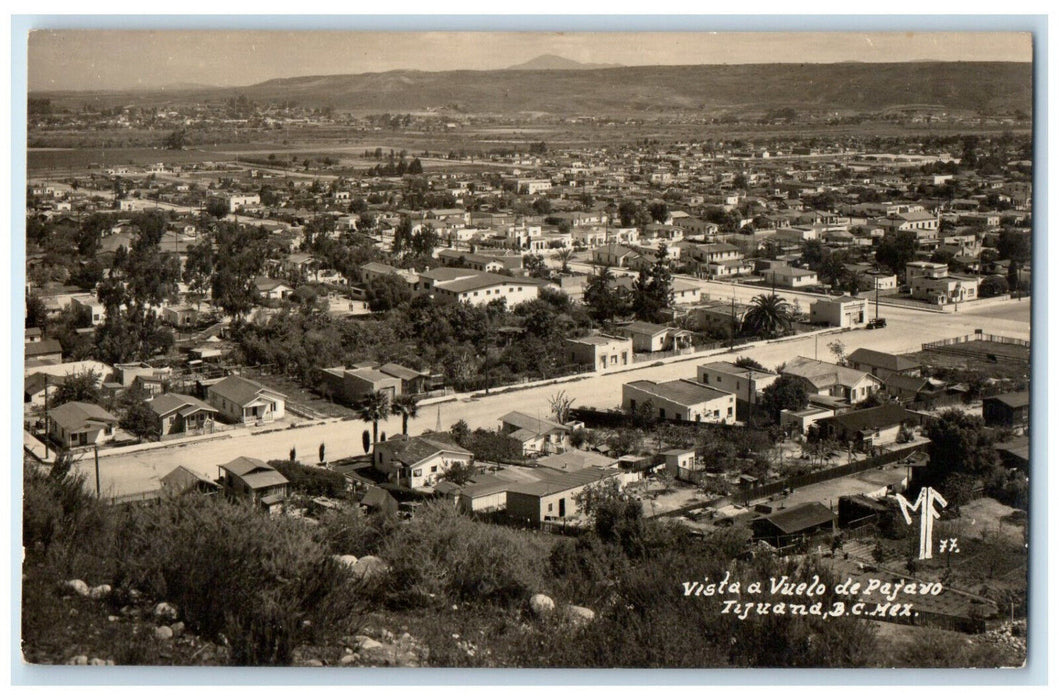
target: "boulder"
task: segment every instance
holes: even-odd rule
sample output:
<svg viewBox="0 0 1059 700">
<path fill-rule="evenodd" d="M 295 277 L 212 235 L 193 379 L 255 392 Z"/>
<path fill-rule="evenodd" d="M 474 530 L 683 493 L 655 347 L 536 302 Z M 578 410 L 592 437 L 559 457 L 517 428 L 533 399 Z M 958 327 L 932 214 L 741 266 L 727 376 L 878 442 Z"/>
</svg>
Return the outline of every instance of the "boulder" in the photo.
<svg viewBox="0 0 1059 700">
<path fill-rule="evenodd" d="M 176 620 L 178 617 L 178 613 L 175 607 L 166 602 L 160 602 L 155 607 L 153 613 L 156 618 L 167 620 Z"/>
<path fill-rule="evenodd" d="M 66 581 L 64 585 L 81 596 L 88 596 L 91 589 L 85 582 L 79 579 Z"/>
<path fill-rule="evenodd" d="M 162 641 L 172 639 L 174 635 L 172 628 L 164 625 L 155 628 L 154 633 L 155 638 Z"/>
<path fill-rule="evenodd" d="M 354 665 L 360 660 L 360 656 L 357 654 L 347 654 L 340 658 L 340 664 L 344 666 Z"/>
<path fill-rule="evenodd" d="M 79 655 L 72 657 L 68 660 L 66 665 L 88 665 L 90 659 L 85 655 Z"/>
<path fill-rule="evenodd" d="M 573 605 L 567 605 L 565 608 L 565 615 L 567 620 L 574 625 L 584 625 L 592 622 L 595 618 L 595 612 L 589 608 Z"/>
<path fill-rule="evenodd" d="M 174 636 L 181 636 L 185 631 L 185 623 L 181 622 L 177 622 L 170 626 Z"/>
<path fill-rule="evenodd" d="M 102 584 L 91 588 L 88 594 L 91 599 L 100 600 L 109 595 L 112 589 L 110 585 L 106 584 Z"/>
<path fill-rule="evenodd" d="M 88 665 L 95 666 L 106 666 L 107 664 L 105 660 L 98 658 L 93 658 L 89 661 Z"/>
<path fill-rule="evenodd" d="M 370 638 L 365 638 L 359 641 L 358 647 L 361 652 L 369 651 L 375 649 L 385 646 L 382 643 Z"/>
<path fill-rule="evenodd" d="M 366 580 L 385 573 L 389 570 L 388 564 L 380 558 L 372 555 L 368 555 L 359 559 L 352 565 L 351 569 L 354 576 L 361 580 Z"/>
<path fill-rule="evenodd" d="M 333 555 L 332 558 L 337 563 L 349 568 L 352 569 L 359 559 L 355 556 L 351 555 Z"/>
<path fill-rule="evenodd" d="M 555 610 L 555 603 L 553 599 L 546 595 L 538 593 L 532 596 L 529 601 L 529 605 L 532 612 L 539 617 L 550 613 Z"/>
</svg>

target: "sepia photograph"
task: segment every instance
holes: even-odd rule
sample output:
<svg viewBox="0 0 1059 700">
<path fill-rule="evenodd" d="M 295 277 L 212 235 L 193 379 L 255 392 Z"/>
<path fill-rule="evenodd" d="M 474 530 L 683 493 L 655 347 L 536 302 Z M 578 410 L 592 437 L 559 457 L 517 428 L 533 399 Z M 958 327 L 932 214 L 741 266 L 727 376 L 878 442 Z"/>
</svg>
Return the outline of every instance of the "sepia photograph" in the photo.
<svg viewBox="0 0 1059 700">
<path fill-rule="evenodd" d="M 28 31 L 25 126 L 24 231 L 12 230 L 15 266 L 25 268 L 24 333 L 21 480 L 20 637 L 24 665 L 101 666 L 568 669 L 1022 669 L 1028 662 L 1031 480 L 1030 411 L 1034 204 L 1034 33 L 1009 31 L 439 31 L 115 28 Z"/>
</svg>

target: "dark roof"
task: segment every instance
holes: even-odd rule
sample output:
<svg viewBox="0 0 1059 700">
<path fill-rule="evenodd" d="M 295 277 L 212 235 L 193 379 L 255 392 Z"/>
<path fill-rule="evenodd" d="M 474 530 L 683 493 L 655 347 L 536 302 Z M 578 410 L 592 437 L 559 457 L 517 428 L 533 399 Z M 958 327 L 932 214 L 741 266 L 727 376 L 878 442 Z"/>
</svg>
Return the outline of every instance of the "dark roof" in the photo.
<svg viewBox="0 0 1059 700">
<path fill-rule="evenodd" d="M 119 419 L 101 407 L 94 404 L 74 401 L 52 409 L 49 413 L 50 420 L 64 428 L 68 432 L 117 424 Z"/>
<path fill-rule="evenodd" d="M 25 356 L 30 357 L 59 353 L 61 354 L 63 349 L 60 341 L 50 338 L 45 338 L 39 341 L 25 344 Z"/>
<path fill-rule="evenodd" d="M 867 429 L 879 429 L 893 426 L 913 418 L 913 414 L 898 404 L 884 404 L 884 405 L 866 409 L 852 411 L 838 415 L 821 419 L 820 424 L 832 423 L 842 426 L 847 430 L 855 432 Z"/>
<path fill-rule="evenodd" d="M 149 402 L 149 408 L 160 417 L 179 410 L 183 415 L 199 410 L 217 413 L 218 409 L 196 398 L 186 395 L 175 393 L 166 393 L 156 397 Z"/>
<path fill-rule="evenodd" d="M 210 387 L 211 391 L 218 394 L 239 406 L 244 406 L 256 399 L 261 392 L 266 392 L 282 398 L 287 398 L 284 394 L 269 388 L 257 382 L 238 375 L 230 375 Z"/>
<path fill-rule="evenodd" d="M 584 469 L 572 472 L 560 472 L 548 475 L 536 482 L 517 484 L 507 489 L 508 493 L 515 493 L 540 497 L 562 492 L 597 482 L 605 478 L 608 472 L 606 470 L 594 467 Z"/>
<path fill-rule="evenodd" d="M 1009 407 L 1014 408 L 1028 407 L 1030 403 L 1030 396 L 1028 391 L 1022 391 L 1020 392 L 1013 392 L 985 398 L 983 401 L 999 402 Z"/>
<path fill-rule="evenodd" d="M 450 441 L 437 437 L 395 435 L 382 444 L 389 446 L 393 451 L 393 458 L 408 467 L 413 466 L 443 451 L 450 451 L 473 456 L 471 452 Z"/>
<path fill-rule="evenodd" d="M 252 489 L 258 489 L 288 483 L 287 479 L 278 471 L 261 460 L 248 457 L 239 457 L 220 467 L 237 476 Z"/>
<path fill-rule="evenodd" d="M 832 511 L 821 503 L 811 502 L 776 512 L 763 518 L 785 534 L 792 534 L 823 525 L 832 523 L 834 517 Z"/>
<path fill-rule="evenodd" d="M 901 356 L 865 348 L 858 348 L 848 355 L 848 359 L 850 363 L 863 364 L 876 368 L 880 368 L 896 372 L 900 372 L 921 367 L 920 363 Z"/>
</svg>

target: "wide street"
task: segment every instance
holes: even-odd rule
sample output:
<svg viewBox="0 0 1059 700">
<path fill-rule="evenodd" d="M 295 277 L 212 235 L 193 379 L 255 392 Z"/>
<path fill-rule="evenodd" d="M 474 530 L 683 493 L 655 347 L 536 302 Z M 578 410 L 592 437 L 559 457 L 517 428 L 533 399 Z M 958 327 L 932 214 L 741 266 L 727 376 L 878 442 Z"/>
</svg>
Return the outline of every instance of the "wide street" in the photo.
<svg viewBox="0 0 1059 700">
<path fill-rule="evenodd" d="M 1029 309 L 1029 300 L 992 303 L 955 314 L 890 307 L 883 312 L 889 324 L 883 329 L 854 331 L 768 343 L 730 353 L 723 350 L 706 358 L 685 358 L 659 366 L 645 366 L 612 374 L 593 375 L 558 384 L 420 407 L 419 416 L 410 421 L 409 432 L 414 435 L 434 429 L 439 422 L 444 430 L 462 418 L 472 428 L 497 428 L 499 416 L 513 410 L 546 416 L 550 413 L 548 398 L 561 390 L 575 398 L 575 405 L 608 408 L 620 405 L 622 383 L 640 379 L 660 381 L 694 377 L 697 363 L 749 356 L 771 369 L 799 355 L 833 360 L 827 344 L 838 338 L 849 352 L 861 346 L 897 354 L 918 350 L 922 343 L 969 334 L 979 328 L 988 333 L 1024 339 L 1030 338 Z M 320 443 L 325 443 L 328 461 L 363 454 L 361 433 L 368 425 L 355 420 L 281 430 L 264 434 L 152 449 L 100 458 L 100 479 L 103 495 L 117 496 L 154 490 L 158 485 L 158 479 L 180 464 L 210 480 L 217 477 L 218 465 L 244 455 L 267 460 L 288 458 L 292 446 L 302 460 L 315 461 Z M 400 418 L 393 418 L 379 425 L 390 436 L 401 430 Z M 95 483 L 91 457 L 84 457 L 77 466 Z"/>
</svg>

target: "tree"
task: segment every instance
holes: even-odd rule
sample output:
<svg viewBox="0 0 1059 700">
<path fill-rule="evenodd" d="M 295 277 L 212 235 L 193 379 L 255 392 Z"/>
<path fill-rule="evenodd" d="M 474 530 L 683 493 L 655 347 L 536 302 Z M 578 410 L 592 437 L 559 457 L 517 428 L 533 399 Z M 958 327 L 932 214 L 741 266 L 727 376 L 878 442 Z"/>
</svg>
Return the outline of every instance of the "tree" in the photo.
<svg viewBox="0 0 1059 700">
<path fill-rule="evenodd" d="M 531 277 L 548 280 L 551 276 L 551 273 L 545 262 L 544 256 L 537 254 L 528 254 L 523 256 L 523 266 Z"/>
<path fill-rule="evenodd" d="M 663 201 L 651 203 L 648 209 L 650 215 L 653 221 L 664 224 L 669 214 L 668 205 Z"/>
<path fill-rule="evenodd" d="M 744 316 L 743 323 L 744 331 L 752 335 L 758 335 L 768 338 L 773 338 L 791 331 L 794 318 L 794 310 L 790 303 L 776 294 L 759 294 L 753 298 Z"/>
<path fill-rule="evenodd" d="M 561 263 L 561 271 L 564 275 L 570 272 L 569 262 L 573 258 L 574 252 L 572 248 L 561 248 L 556 255 L 556 257 Z"/>
<path fill-rule="evenodd" d="M 808 405 L 809 395 L 807 390 L 801 380 L 795 377 L 787 375 L 783 375 L 762 391 L 760 405 L 771 415 L 773 420 L 779 422 L 781 410 L 799 411 L 803 409 Z"/>
<path fill-rule="evenodd" d="M 624 312 L 624 305 L 619 294 L 615 288 L 613 271 L 606 265 L 600 268 L 596 268 L 593 274 L 588 277 L 583 296 L 584 302 L 589 308 L 592 317 L 599 321 L 607 321 Z"/>
<path fill-rule="evenodd" d="M 846 363 L 846 348 L 844 343 L 840 340 L 835 340 L 830 342 L 829 342 L 827 346 L 829 350 L 835 357 L 836 363 L 841 365 Z"/>
<path fill-rule="evenodd" d="M 87 369 L 82 372 L 68 375 L 62 380 L 55 391 L 52 405 L 57 406 L 74 401 L 90 403 L 97 403 L 100 398 L 101 375 L 92 369 Z"/>
<path fill-rule="evenodd" d="M 749 369 L 767 371 L 763 365 L 755 360 L 747 356 L 740 356 L 732 363 L 736 366 L 745 369 Z"/>
<path fill-rule="evenodd" d="M 452 425 L 449 432 L 454 442 L 462 447 L 466 448 L 469 443 L 470 434 L 471 434 L 469 427 L 465 420 L 461 419 Z"/>
<path fill-rule="evenodd" d="M 373 278 L 366 286 L 365 291 L 369 309 L 374 312 L 382 312 L 391 310 L 412 299 L 411 291 L 404 279 L 395 274 Z"/>
<path fill-rule="evenodd" d="M 135 389 L 131 389 L 126 391 L 121 400 L 122 408 L 122 415 L 119 425 L 124 429 L 142 440 L 149 440 L 158 439 L 160 428 L 157 415 L 151 410 L 146 393 Z"/>
<path fill-rule="evenodd" d="M 1007 279 L 999 275 L 994 275 L 984 279 L 979 286 L 979 296 L 983 298 L 995 297 L 1009 292 L 1009 285 Z"/>
<path fill-rule="evenodd" d="M 26 298 L 26 305 L 25 328 L 39 328 L 44 330 L 47 324 L 47 308 L 42 298 L 34 293 L 30 293 Z"/>
<path fill-rule="evenodd" d="M 368 394 L 363 398 L 356 410 L 359 418 L 363 421 L 373 423 L 373 444 L 378 442 L 378 422 L 388 419 L 391 414 L 391 403 L 389 393 L 382 391 L 376 391 Z"/>
<path fill-rule="evenodd" d="M 570 411 L 575 399 L 568 396 L 565 391 L 561 391 L 549 398 L 549 403 L 553 415 L 558 423 L 565 424 L 569 421 L 569 417 Z"/>
<path fill-rule="evenodd" d="M 977 478 L 986 478 L 997 468 L 998 460 L 991 434 L 985 427 L 982 418 L 970 415 L 958 409 L 948 409 L 929 419 L 923 432 L 931 441 L 927 449 L 930 457 L 929 484 L 940 486 L 949 475 L 957 473 Z"/>
<path fill-rule="evenodd" d="M 886 234 L 876 249 L 875 257 L 878 264 L 885 266 L 897 275 L 903 275 L 908 262 L 914 260 L 917 246 L 916 233 L 908 231 L 899 231 L 895 233 Z"/>
<path fill-rule="evenodd" d="M 230 212 L 230 205 L 225 199 L 218 197 L 212 197 L 207 200 L 205 210 L 209 215 L 216 219 L 221 219 L 227 216 Z"/>
<path fill-rule="evenodd" d="M 418 401 L 414 396 L 401 394 L 395 397 L 392 403 L 393 410 L 401 415 L 402 419 L 402 434 L 408 435 L 408 420 L 417 416 L 418 412 Z"/>
</svg>

